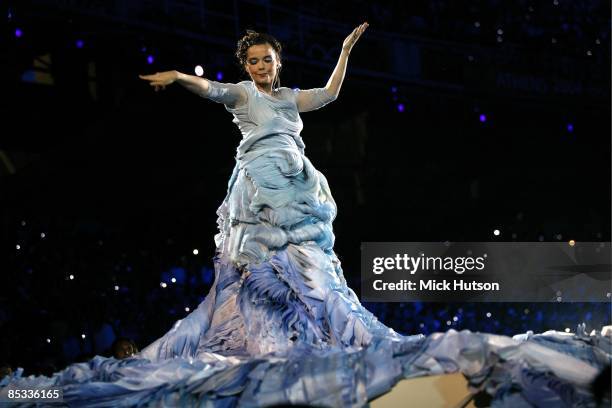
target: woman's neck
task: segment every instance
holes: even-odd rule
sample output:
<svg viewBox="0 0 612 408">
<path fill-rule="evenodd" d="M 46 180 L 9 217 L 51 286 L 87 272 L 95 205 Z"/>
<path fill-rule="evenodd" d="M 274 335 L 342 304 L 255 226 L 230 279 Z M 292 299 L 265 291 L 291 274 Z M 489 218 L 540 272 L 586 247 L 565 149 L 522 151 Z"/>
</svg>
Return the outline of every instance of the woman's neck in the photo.
<svg viewBox="0 0 612 408">
<path fill-rule="evenodd" d="M 260 91 L 270 95 L 272 95 L 272 86 L 271 84 L 267 84 L 262 86 L 259 84 L 255 82 L 255 85 Z"/>
</svg>

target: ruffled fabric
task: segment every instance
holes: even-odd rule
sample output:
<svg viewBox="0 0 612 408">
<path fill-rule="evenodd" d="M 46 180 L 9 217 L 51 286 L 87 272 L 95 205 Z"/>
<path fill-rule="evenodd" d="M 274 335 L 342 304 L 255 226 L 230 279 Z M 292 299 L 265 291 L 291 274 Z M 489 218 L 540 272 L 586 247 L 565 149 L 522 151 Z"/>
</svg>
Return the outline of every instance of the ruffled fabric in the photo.
<svg viewBox="0 0 612 408">
<path fill-rule="evenodd" d="M 381 323 L 364 307 L 346 283 L 340 263 L 333 250 L 334 238 L 332 223 L 338 211 L 325 178 L 305 156 L 301 134 L 302 124 L 295 101 L 296 93 L 286 88 L 277 91 L 277 98 L 259 92 L 250 81 L 240 83 L 249 95 L 247 105 L 229 109 L 243 135 L 227 194 L 217 212 L 219 232 L 216 236 L 215 281 L 207 297 L 191 314 L 176 323 L 172 329 L 133 358 L 121 361 L 98 356 L 86 363 L 74 364 L 50 377 L 23 377 L 22 369 L 2 380 L 0 396 L 10 388 L 63 387 L 65 405 L 95 407 L 122 406 L 196 406 L 200 407 L 265 406 L 290 403 L 340 407 L 357 407 L 384 393 L 402 378 L 461 372 L 467 377 L 472 393 L 486 393 L 495 407 L 538 406 L 593 406 L 588 384 L 612 360 L 610 337 L 595 333 L 587 336 L 581 326 L 573 336 L 554 332 L 509 337 L 453 330 L 428 336 L 402 336 Z"/>
</svg>

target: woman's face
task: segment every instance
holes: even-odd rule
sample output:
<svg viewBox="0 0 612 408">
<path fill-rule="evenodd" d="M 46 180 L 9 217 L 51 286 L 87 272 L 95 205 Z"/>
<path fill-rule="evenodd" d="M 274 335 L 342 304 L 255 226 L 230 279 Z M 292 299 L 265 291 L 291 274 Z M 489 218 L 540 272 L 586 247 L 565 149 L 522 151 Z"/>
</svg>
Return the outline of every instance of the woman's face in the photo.
<svg viewBox="0 0 612 408">
<path fill-rule="evenodd" d="M 276 77 L 279 65 L 278 57 L 272 46 L 266 43 L 266 44 L 253 45 L 247 49 L 246 71 L 253 81 L 261 88 L 271 87 Z"/>
</svg>

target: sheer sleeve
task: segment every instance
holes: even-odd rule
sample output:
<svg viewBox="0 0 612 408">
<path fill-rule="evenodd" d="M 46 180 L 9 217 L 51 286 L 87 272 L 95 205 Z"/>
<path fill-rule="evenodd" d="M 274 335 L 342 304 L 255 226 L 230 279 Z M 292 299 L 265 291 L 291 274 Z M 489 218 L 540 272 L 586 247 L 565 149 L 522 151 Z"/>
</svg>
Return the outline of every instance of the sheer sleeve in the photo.
<svg viewBox="0 0 612 408">
<path fill-rule="evenodd" d="M 208 80 L 208 92 L 201 93 L 201 96 L 209 99 L 215 102 L 224 104 L 232 109 L 245 104 L 247 100 L 247 91 L 242 85 L 230 83 L 221 83 L 216 81 Z"/>
<path fill-rule="evenodd" d="M 296 104 L 299 112 L 305 112 L 318 109 L 335 100 L 336 96 L 328 93 L 325 88 L 315 88 L 311 89 L 305 90 L 294 89 Z"/>
</svg>

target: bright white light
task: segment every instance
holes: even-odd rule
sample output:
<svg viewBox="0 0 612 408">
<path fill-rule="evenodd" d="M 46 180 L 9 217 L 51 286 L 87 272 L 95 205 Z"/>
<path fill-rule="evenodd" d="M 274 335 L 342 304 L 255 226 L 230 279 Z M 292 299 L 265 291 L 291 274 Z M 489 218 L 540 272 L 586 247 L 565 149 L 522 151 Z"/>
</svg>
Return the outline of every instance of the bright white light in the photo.
<svg viewBox="0 0 612 408">
<path fill-rule="evenodd" d="M 204 72 L 204 70 L 202 66 L 201 65 L 197 65 L 195 68 L 195 74 L 198 76 L 202 76 Z"/>
<path fill-rule="evenodd" d="M 170 279 L 172 280 L 171 281 L 172 283 L 176 283 L 176 278 L 174 277 Z"/>
<path fill-rule="evenodd" d="M 82 339 L 85 339 L 86 337 L 86 335 L 85 334 L 81 334 Z"/>
<path fill-rule="evenodd" d="M 161 282 L 160 285 L 162 288 L 166 288 L 167 286 L 168 285 L 164 282 Z"/>
<path fill-rule="evenodd" d="M 117 285 L 115 285 L 114 288 L 115 291 L 118 291 L 119 290 L 119 286 Z"/>
<path fill-rule="evenodd" d="M 75 276 L 74 278 L 74 275 L 71 274 L 70 276 L 69 274 L 69 278 L 70 280 L 74 280 Z"/>
<path fill-rule="evenodd" d="M 457 322 L 458 321 L 458 317 L 456 316 L 454 316 L 453 319 L 453 321 Z"/>
<path fill-rule="evenodd" d="M 194 249 L 193 252 L 194 255 L 198 255 L 199 254 L 199 250 L 198 249 Z"/>
<path fill-rule="evenodd" d="M 21 220 L 21 225 L 22 227 L 26 226 L 26 222 L 24 219 L 22 222 Z"/>
<path fill-rule="evenodd" d="M 487 312 L 486 315 L 486 317 L 490 318 L 491 317 L 491 313 L 489 312 Z"/>
<path fill-rule="evenodd" d="M 51 339 L 49 338 L 47 338 L 46 341 L 47 343 L 51 343 Z"/>
<path fill-rule="evenodd" d="M 504 33 L 502 29 L 501 28 L 497 30 L 497 34 L 499 35 L 503 35 L 503 33 Z"/>
<path fill-rule="evenodd" d="M 20 245 L 16 245 L 16 249 L 19 250 L 21 249 L 21 246 Z"/>
<path fill-rule="evenodd" d="M 185 307 L 185 311 L 188 312 L 190 311 L 190 308 L 189 307 Z"/>
<path fill-rule="evenodd" d="M 592 51 L 590 50 L 588 50 L 587 53 L 588 56 L 591 56 L 592 55 Z"/>
<path fill-rule="evenodd" d="M 500 231 L 497 229 L 496 228 L 493 232 L 493 233 L 495 236 L 499 236 L 500 235 Z"/>
<path fill-rule="evenodd" d="M 570 332 L 570 328 L 565 328 L 565 332 L 568 333 Z"/>
<path fill-rule="evenodd" d="M 445 323 L 449 326 L 452 324 L 450 320 Z"/>
<path fill-rule="evenodd" d="M 45 233 L 41 233 L 40 236 L 43 240 L 46 236 L 46 234 Z"/>
</svg>

